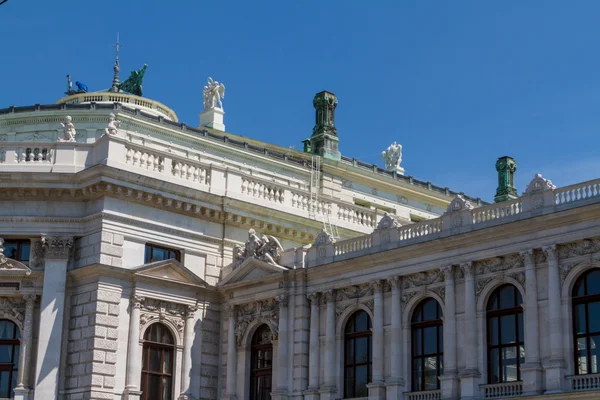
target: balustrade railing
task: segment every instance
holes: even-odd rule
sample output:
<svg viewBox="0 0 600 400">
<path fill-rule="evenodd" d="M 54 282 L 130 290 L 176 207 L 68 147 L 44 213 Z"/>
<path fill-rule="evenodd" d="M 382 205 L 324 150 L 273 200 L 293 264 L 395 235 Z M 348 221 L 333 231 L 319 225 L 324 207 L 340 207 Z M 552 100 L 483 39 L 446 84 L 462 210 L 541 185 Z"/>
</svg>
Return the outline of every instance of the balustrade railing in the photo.
<svg viewBox="0 0 600 400">
<path fill-rule="evenodd" d="M 15 162 L 20 163 L 52 163 L 54 152 L 54 148 L 49 146 L 33 146 L 29 147 L 19 147 L 15 153 Z"/>
<path fill-rule="evenodd" d="M 338 211 L 337 216 L 339 220 L 363 226 L 375 228 L 376 224 L 376 213 L 374 212 L 340 204 L 338 207 Z"/>
<path fill-rule="evenodd" d="M 125 158 L 125 163 L 152 171 L 162 172 L 165 166 L 164 163 L 164 157 L 147 151 L 146 149 L 129 147 L 126 147 Z"/>
<path fill-rule="evenodd" d="M 523 385 L 522 381 L 516 381 L 512 382 L 509 382 L 493 384 L 488 384 L 480 386 L 483 391 L 484 397 L 486 399 L 494 399 L 498 398 L 520 396 L 523 392 Z"/>
<path fill-rule="evenodd" d="M 285 191 L 281 188 L 274 185 L 266 184 L 259 181 L 252 180 L 245 178 L 242 179 L 241 193 L 258 199 L 261 199 L 280 204 L 283 204 L 285 197 Z"/>
<path fill-rule="evenodd" d="M 372 239 L 370 235 L 360 237 L 339 242 L 334 244 L 334 256 L 342 255 L 364 250 L 372 247 Z"/>
<path fill-rule="evenodd" d="M 441 400 L 441 390 L 432 390 L 428 391 L 424 391 L 414 392 L 405 393 L 405 399 L 408 400 Z"/>
<path fill-rule="evenodd" d="M 498 203 L 483 207 L 474 209 L 471 211 L 472 215 L 472 223 L 477 224 L 484 223 L 488 221 L 500 219 L 518 214 L 522 212 L 522 206 L 521 199 L 516 199 L 514 200 Z"/>
<path fill-rule="evenodd" d="M 174 160 L 172 162 L 171 171 L 172 175 L 178 178 L 183 179 L 190 181 L 208 185 L 210 180 L 210 175 L 207 169 L 201 166 L 189 164 L 190 163 L 181 162 Z"/>
<path fill-rule="evenodd" d="M 399 228 L 400 240 L 406 240 L 430 235 L 442 231 L 442 219 L 440 218 L 424 221 L 414 224 L 409 225 Z"/>
<path fill-rule="evenodd" d="M 575 391 L 596 390 L 600 389 L 600 374 L 589 374 L 585 375 L 577 375 L 567 376 L 566 378 L 570 383 L 571 390 Z"/>
<path fill-rule="evenodd" d="M 555 190 L 556 204 L 559 205 L 565 204 L 580 200 L 588 199 L 594 197 L 598 197 L 600 194 L 600 180 L 595 180 L 560 188 Z"/>
</svg>

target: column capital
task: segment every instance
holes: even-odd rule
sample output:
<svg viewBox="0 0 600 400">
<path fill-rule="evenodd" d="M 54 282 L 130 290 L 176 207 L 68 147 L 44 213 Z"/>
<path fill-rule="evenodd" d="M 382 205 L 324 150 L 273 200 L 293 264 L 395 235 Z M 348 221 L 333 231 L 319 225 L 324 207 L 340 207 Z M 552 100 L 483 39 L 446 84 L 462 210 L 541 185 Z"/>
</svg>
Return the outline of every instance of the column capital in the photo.
<svg viewBox="0 0 600 400">
<path fill-rule="evenodd" d="M 444 266 L 440 268 L 441 271 L 444 275 L 446 281 L 453 280 L 455 276 L 454 273 L 454 265 L 447 265 L 449 266 Z"/>
<path fill-rule="evenodd" d="M 526 267 L 529 267 L 534 265 L 534 250 L 532 249 L 531 249 L 519 252 L 519 254 L 521 257 Z"/>
<path fill-rule="evenodd" d="M 42 235 L 41 240 L 44 251 L 44 255 L 46 259 L 67 260 L 69 259 L 71 251 L 73 247 L 73 236 L 56 236 Z"/>
<path fill-rule="evenodd" d="M 35 294 L 27 294 L 23 296 L 23 298 L 26 302 L 28 304 L 32 303 L 31 304 L 35 303 L 36 299 L 37 299 L 37 295 Z"/>
<path fill-rule="evenodd" d="M 225 311 L 231 316 L 229 317 L 233 317 L 235 316 L 236 306 L 232 304 L 226 304 L 225 307 Z"/>
<path fill-rule="evenodd" d="M 388 282 L 391 286 L 392 290 L 396 290 L 401 289 L 402 279 L 402 277 L 400 276 L 395 276 L 387 279 Z"/>
<path fill-rule="evenodd" d="M 192 318 L 194 317 L 196 312 L 198 309 L 197 305 L 187 305 L 186 310 L 186 318 Z"/>
<path fill-rule="evenodd" d="M 385 280 L 373 280 L 375 281 L 371 281 L 369 284 L 374 291 L 374 292 L 379 293 L 380 293 L 383 291 L 385 282 L 383 281 Z"/>
<path fill-rule="evenodd" d="M 315 292 L 313 293 L 307 294 L 307 298 L 311 303 L 311 305 L 318 305 L 320 300 L 320 294 L 319 292 Z"/>
<path fill-rule="evenodd" d="M 279 295 L 275 296 L 275 300 L 280 304 L 280 307 L 287 307 L 289 302 L 289 296 L 286 294 L 281 294 L 283 295 Z"/>
<path fill-rule="evenodd" d="M 464 270 L 465 275 L 474 275 L 474 263 L 471 261 L 463 263 L 460 264 L 460 268 Z"/>
<path fill-rule="evenodd" d="M 142 303 L 145 301 L 145 298 L 141 296 L 137 295 L 132 295 L 130 299 L 130 301 L 132 308 L 137 308 L 137 309 L 141 308 Z"/>
<path fill-rule="evenodd" d="M 558 261 L 558 250 L 556 245 L 554 244 L 555 245 L 551 245 L 543 247 L 542 249 L 545 254 L 548 261 Z"/>
<path fill-rule="evenodd" d="M 329 303 L 333 303 L 335 300 L 335 290 L 331 289 L 323 292 L 321 297 L 323 301 L 325 304 Z"/>
</svg>

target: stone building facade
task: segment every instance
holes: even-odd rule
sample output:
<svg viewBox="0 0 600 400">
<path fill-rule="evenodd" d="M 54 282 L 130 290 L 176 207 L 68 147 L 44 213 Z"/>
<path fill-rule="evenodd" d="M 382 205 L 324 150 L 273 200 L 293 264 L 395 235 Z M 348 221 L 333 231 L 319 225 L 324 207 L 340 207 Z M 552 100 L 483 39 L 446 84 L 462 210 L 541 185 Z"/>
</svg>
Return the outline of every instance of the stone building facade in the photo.
<svg viewBox="0 0 600 400">
<path fill-rule="evenodd" d="M 396 153 L 392 167 L 383 169 L 340 155 L 333 115 L 338 100 L 329 92 L 318 93 L 315 108 L 322 114 L 304 153 L 219 131 L 205 118 L 223 118 L 222 110 L 203 114 L 198 129 L 178 122 L 175 112 L 157 101 L 118 92 L 73 93 L 54 104 L 0 109 L 0 273 L 0 398 L 73 400 L 80 399 L 334 399 L 351 398 L 423 400 L 498 398 L 598 398 L 600 379 L 596 369 L 594 328 L 596 263 L 600 249 L 599 182 L 593 181 L 558 189 L 538 175 L 521 196 L 491 204 L 404 175 Z M 573 309 L 588 319 L 573 332 Z M 495 339 L 489 324 L 507 339 Z"/>
</svg>

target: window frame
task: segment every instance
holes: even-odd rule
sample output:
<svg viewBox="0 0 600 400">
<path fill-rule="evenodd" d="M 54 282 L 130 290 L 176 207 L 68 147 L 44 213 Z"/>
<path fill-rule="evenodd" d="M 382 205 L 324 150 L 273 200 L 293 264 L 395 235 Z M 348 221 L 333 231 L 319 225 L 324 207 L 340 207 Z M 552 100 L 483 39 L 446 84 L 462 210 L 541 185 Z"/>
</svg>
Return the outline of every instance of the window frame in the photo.
<svg viewBox="0 0 600 400">
<path fill-rule="evenodd" d="M 19 326 L 13 321 L 9 319 L 0 319 L 0 321 L 4 321 L 12 324 L 13 328 L 12 339 L 0 339 L 0 346 L 11 346 L 11 363 L 0 363 L 0 372 L 9 371 L 9 378 L 8 393 L 0 393 L 0 398 L 14 398 L 14 390 L 18 383 L 19 360 L 21 349 L 21 332 Z M 19 356 L 15 361 L 15 349 L 19 348 Z M 14 387 L 12 385 L 14 380 Z"/>
<path fill-rule="evenodd" d="M 147 327 L 144 335 L 141 374 L 140 390 L 142 391 L 141 400 L 173 400 L 174 384 L 174 363 L 176 347 L 175 344 L 175 338 L 168 326 L 159 322 L 156 322 Z M 170 392 L 167 399 L 162 398 L 163 381 L 160 382 L 160 392 L 156 394 L 152 393 L 153 397 L 146 397 L 150 394 L 148 389 L 149 381 L 149 376 L 167 377 L 169 380 Z M 149 368 L 151 353 L 152 349 L 160 349 L 160 365 L 163 365 L 165 359 L 165 352 L 170 351 L 169 364 L 169 372 L 161 372 L 151 371 Z M 149 340 L 152 327 L 160 324 L 163 328 L 163 333 L 162 342 L 156 342 Z M 164 338 L 168 335 L 173 344 L 166 343 Z"/>
<path fill-rule="evenodd" d="M 523 308 L 521 304 L 509 308 L 489 310 L 491 302 L 497 299 L 498 303 L 498 307 L 500 307 L 500 292 L 504 289 L 509 287 L 513 289 L 513 303 L 518 304 L 519 296 L 523 302 L 522 296 L 517 287 L 511 284 L 505 284 L 496 288 L 492 293 L 487 302 L 486 310 L 487 370 L 488 377 L 487 378 L 488 384 L 496 384 L 522 381 L 521 366 L 520 348 L 525 349 L 524 326 L 524 315 Z M 504 364 L 504 357 L 502 357 L 502 350 L 508 348 L 516 347 L 516 359 L 517 381 L 508 381 L 501 371 Z M 515 316 L 515 334 L 516 342 L 507 344 L 502 344 L 502 317 L 507 316 Z M 492 378 L 493 366 L 491 360 L 491 353 L 497 349 L 499 353 L 498 361 L 499 381 L 493 383 Z M 492 322 L 494 318 L 498 318 L 498 344 L 492 344 Z M 519 333 L 520 327 L 523 332 L 522 340 L 520 340 Z M 519 315 L 521 315 L 522 327 L 519 324 Z"/>
<path fill-rule="evenodd" d="M 17 257 L 13 259 L 20 262 L 27 263 L 30 261 L 31 244 L 31 240 L 29 239 L 4 239 L 4 245 L 2 245 L 6 248 L 8 244 L 13 244 L 16 242 L 17 246 L 16 251 Z M 19 256 L 21 252 L 23 244 L 24 245 L 28 245 L 29 247 L 29 253 L 27 254 L 27 258 L 26 260 Z M 5 254 L 6 257 L 11 258 L 10 256 Z"/>
<path fill-rule="evenodd" d="M 255 343 L 257 338 L 266 330 L 272 334 L 270 327 L 266 323 L 257 328 L 252 337 L 250 352 L 250 400 L 262 400 L 265 395 L 267 397 L 263 400 L 270 400 L 272 395 L 270 393 L 273 388 L 273 380 L 272 382 L 273 374 L 272 372 L 273 368 L 273 345 L 272 341 L 265 344 Z M 271 363 L 269 368 L 261 368 L 255 367 L 259 352 L 270 351 L 271 357 Z M 257 379 L 269 377 L 270 383 L 270 387 L 268 388 L 264 387 L 262 392 L 257 393 Z"/>
<path fill-rule="evenodd" d="M 356 376 L 356 371 L 358 367 L 367 367 L 367 384 L 371 383 L 372 379 L 373 348 L 372 325 L 371 318 L 367 312 L 363 310 L 356 310 L 347 321 L 344 327 L 344 337 L 343 346 L 344 355 L 343 390 L 344 398 L 356 398 L 357 387 Z M 356 347 L 357 339 L 368 337 L 367 352 L 367 361 L 356 363 Z M 354 323 L 359 315 L 363 313 L 366 315 L 367 321 L 367 330 L 356 332 L 346 332 L 350 323 Z M 353 371 L 354 381 L 352 386 L 354 393 L 350 394 L 346 393 L 348 377 L 347 376 L 347 371 L 350 367 Z M 347 350 L 348 346 L 348 341 L 352 341 L 354 360 L 350 363 L 349 363 Z"/>
<path fill-rule="evenodd" d="M 174 259 L 179 262 L 181 262 L 181 250 L 165 246 L 152 243 L 146 243 L 144 249 L 144 264 L 148 264 L 150 263 L 164 261 L 170 259 Z M 166 251 L 174 253 L 175 257 L 171 257 L 163 260 L 152 260 L 152 253 L 154 249 L 166 250 Z M 146 258 L 149 251 L 150 253 L 150 259 Z"/>
<path fill-rule="evenodd" d="M 441 387 L 439 378 L 443 373 L 443 359 L 444 355 L 443 342 L 443 311 L 439 302 L 433 297 L 422 299 L 415 309 L 411 318 L 411 356 L 410 360 L 411 374 L 411 391 L 416 392 L 432 390 L 439 390 Z M 425 387 L 425 360 L 431 357 L 436 357 L 436 389 L 430 389 Z M 436 348 L 437 352 L 425 354 L 425 329 L 436 327 Z M 418 316 L 419 312 L 423 312 L 425 305 L 431 301 L 435 302 L 436 306 L 436 320 L 415 321 Z M 421 364 L 421 374 L 422 388 L 418 387 L 417 372 L 415 366 L 417 359 Z M 420 334 L 421 352 L 420 356 L 415 354 L 416 342 L 416 334 Z M 442 341 L 442 346 L 439 345 Z"/>
<path fill-rule="evenodd" d="M 588 295 L 588 276 L 593 272 L 600 271 L 600 269 L 594 268 L 586 271 L 577 279 L 571 293 L 572 297 L 572 305 L 571 309 L 572 313 L 573 345 L 574 375 L 587 375 L 600 373 L 600 368 L 595 372 L 580 373 L 578 357 L 579 359 L 578 339 L 584 338 L 586 345 L 586 362 L 591 366 L 591 350 L 590 341 L 592 336 L 600 336 L 600 331 L 590 332 L 590 321 L 589 304 L 593 303 L 600 302 L 600 293 Z M 582 335 L 577 333 L 577 306 L 584 305 L 585 315 L 585 331 Z M 584 294 L 577 297 L 576 292 L 582 283 L 584 286 Z M 592 369 L 588 367 L 588 372 Z"/>
</svg>

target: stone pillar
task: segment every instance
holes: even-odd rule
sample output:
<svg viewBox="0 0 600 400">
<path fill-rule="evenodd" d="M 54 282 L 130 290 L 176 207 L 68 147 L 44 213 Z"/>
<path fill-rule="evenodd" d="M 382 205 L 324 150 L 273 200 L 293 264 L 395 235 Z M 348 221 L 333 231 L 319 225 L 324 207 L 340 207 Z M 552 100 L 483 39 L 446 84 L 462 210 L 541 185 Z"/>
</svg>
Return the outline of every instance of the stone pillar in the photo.
<svg viewBox="0 0 600 400">
<path fill-rule="evenodd" d="M 455 294 L 455 279 L 454 266 L 450 265 L 442 268 L 441 269 L 445 277 L 445 290 L 444 337 L 444 375 L 440 377 L 442 394 L 442 399 L 455 399 L 458 395 L 457 351 L 457 340 Z"/>
<path fill-rule="evenodd" d="M 190 383 L 191 378 L 192 360 L 192 345 L 194 341 L 194 319 L 197 308 L 198 307 L 189 305 L 187 306 L 185 323 L 183 357 L 181 380 L 181 393 L 178 400 L 187 400 L 192 399 Z"/>
<path fill-rule="evenodd" d="M 304 398 L 307 400 L 316 400 L 319 398 L 320 370 L 320 350 L 319 327 L 319 319 L 320 315 L 319 302 L 320 298 L 319 293 L 313 293 L 308 296 L 311 305 L 310 324 L 309 364 L 309 381 L 307 393 L 306 393 Z"/>
<path fill-rule="evenodd" d="M 133 294 L 130 300 L 130 311 L 129 332 L 127 354 L 126 383 L 124 393 L 124 399 L 128 399 L 135 400 L 139 399 L 142 394 L 139 387 L 141 376 L 141 356 L 139 340 L 140 340 L 140 311 L 144 298 Z"/>
<path fill-rule="evenodd" d="M 559 260 L 556 245 L 552 245 L 544 248 L 548 265 L 548 311 L 550 347 L 550 357 L 544 366 L 546 378 L 546 394 L 556 393 L 564 390 L 563 385 L 565 373 L 565 363 L 563 347 L 563 328 L 561 310 L 562 312 L 560 282 Z"/>
<path fill-rule="evenodd" d="M 335 293 L 332 289 L 323 293 L 323 298 L 327 305 L 326 314 L 326 335 L 325 358 L 325 366 L 324 381 L 320 389 L 321 400 L 334 400 L 337 391 L 335 379 L 335 324 L 336 320 L 335 305 Z"/>
<path fill-rule="evenodd" d="M 384 353 L 383 300 L 384 281 L 380 280 L 377 280 L 371 283 L 374 292 L 373 338 L 372 375 L 372 382 L 368 385 L 369 399 L 381 399 L 385 398 L 384 371 Z"/>
<path fill-rule="evenodd" d="M 18 384 L 14 390 L 15 394 L 15 400 L 28 400 L 31 388 L 29 381 L 32 349 L 33 333 L 33 311 L 37 295 L 25 295 L 24 299 L 26 303 L 24 328 L 22 334 L 22 338 L 20 350 L 20 354 L 18 374 Z"/>
<path fill-rule="evenodd" d="M 391 400 L 397 400 L 402 399 L 402 395 L 405 383 L 402 374 L 402 344 L 403 340 L 402 323 L 401 284 L 402 281 L 400 277 L 394 277 L 387 280 L 391 286 L 391 333 L 390 331 L 391 371 L 390 377 L 386 384 L 386 399 Z"/>
<path fill-rule="evenodd" d="M 461 382 L 461 399 L 466 400 L 477 399 L 479 392 L 478 386 L 480 375 L 478 366 L 476 307 L 475 283 L 473 262 L 461 263 L 461 267 L 464 271 L 465 279 L 465 322 L 464 343 L 466 367 L 464 373 L 460 376 Z"/>
<path fill-rule="evenodd" d="M 279 303 L 279 314 L 277 350 L 278 350 L 277 357 L 278 382 L 276 390 L 273 392 L 272 396 L 273 400 L 286 400 L 289 391 L 288 384 L 289 347 L 289 332 L 288 325 L 289 295 L 278 295 L 275 300 Z"/>
<path fill-rule="evenodd" d="M 539 347 L 539 328 L 538 307 L 537 286 L 536 269 L 533 250 L 529 250 L 520 253 L 526 269 L 525 273 L 526 277 L 526 292 L 524 316 L 525 330 L 525 364 L 521 366 L 521 370 L 523 383 L 523 395 L 534 395 L 540 393 L 542 389 L 542 369 L 540 364 Z"/>
<path fill-rule="evenodd" d="M 229 315 L 228 330 L 228 348 L 227 355 L 226 398 L 230 400 L 237 400 L 237 390 L 236 386 L 237 382 L 237 345 L 235 331 L 235 306 L 229 305 L 227 311 Z"/>
<path fill-rule="evenodd" d="M 67 266 L 73 244 L 73 238 L 62 236 L 42 236 L 45 260 L 45 267 L 43 287 L 40 308 L 40 327 L 44 328 L 39 330 L 36 369 L 35 400 L 57 399 L 60 358 L 62 351 L 62 337 L 64 316 L 65 298 L 66 274 Z"/>
</svg>

